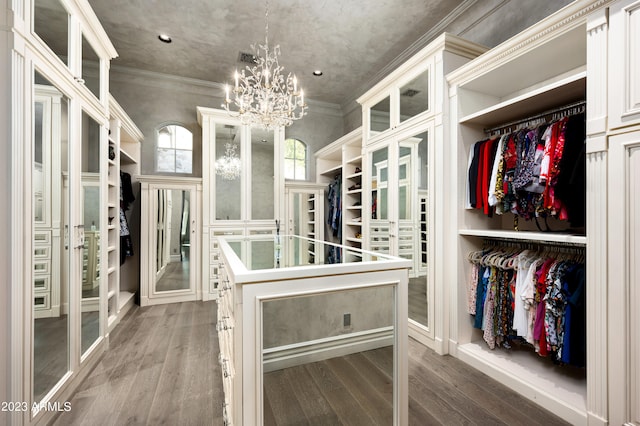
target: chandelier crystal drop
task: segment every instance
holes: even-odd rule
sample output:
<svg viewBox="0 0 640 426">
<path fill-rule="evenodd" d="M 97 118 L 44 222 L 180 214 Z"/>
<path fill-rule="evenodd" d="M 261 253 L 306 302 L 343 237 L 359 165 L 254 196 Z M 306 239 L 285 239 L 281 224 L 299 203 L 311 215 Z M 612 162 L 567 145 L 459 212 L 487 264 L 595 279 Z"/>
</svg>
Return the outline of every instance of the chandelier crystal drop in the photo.
<svg viewBox="0 0 640 426">
<path fill-rule="evenodd" d="M 298 85 L 296 76 L 288 73 L 285 78 L 284 69 L 278 62 L 278 57 L 281 53 L 279 44 L 270 50 L 268 42 L 268 2 L 266 2 L 265 11 L 265 44 L 257 44 L 250 45 L 254 52 L 255 63 L 251 66 L 246 66 L 244 70 L 234 72 L 235 84 L 233 89 L 225 85 L 225 101 L 221 106 L 233 116 L 239 117 L 243 124 L 256 125 L 268 130 L 291 125 L 294 121 L 302 118 L 307 113 L 307 106 L 304 102 L 304 92 Z"/>
</svg>

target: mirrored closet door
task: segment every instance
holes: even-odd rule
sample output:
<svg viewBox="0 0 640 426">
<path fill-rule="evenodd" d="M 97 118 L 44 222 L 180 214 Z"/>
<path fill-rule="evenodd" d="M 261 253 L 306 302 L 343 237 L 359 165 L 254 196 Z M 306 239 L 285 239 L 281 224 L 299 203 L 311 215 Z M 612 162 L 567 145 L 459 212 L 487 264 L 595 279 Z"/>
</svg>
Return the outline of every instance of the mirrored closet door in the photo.
<svg viewBox="0 0 640 426">
<path fill-rule="evenodd" d="M 68 233 L 69 213 L 68 198 L 63 198 L 63 187 L 68 177 L 69 99 L 54 85 L 36 70 L 34 76 L 32 167 L 32 218 L 33 234 L 32 275 L 33 363 L 32 377 L 33 401 L 42 401 L 70 369 L 69 275 Z"/>
<path fill-rule="evenodd" d="M 101 125 L 92 117 L 83 110 L 82 114 L 81 153 L 81 193 L 80 191 L 82 213 L 81 218 L 82 222 L 81 226 L 84 234 L 84 244 L 80 249 L 82 250 L 80 267 L 82 276 L 81 295 L 81 353 L 83 354 L 96 342 L 100 335 L 101 289 L 100 263 L 101 253 L 101 234 L 100 230 L 101 218 L 100 167 L 100 153 Z"/>
<path fill-rule="evenodd" d="M 142 291 L 141 300 L 142 306 L 159 303 L 170 303 L 178 301 L 195 300 L 197 291 L 198 265 L 197 212 L 199 183 L 194 183 L 194 179 L 163 179 L 162 177 L 141 176 L 142 202 L 141 287 Z"/>
<path fill-rule="evenodd" d="M 369 187 L 368 250 L 398 256 L 412 261 L 409 284 L 409 318 L 424 327 L 429 328 L 429 302 L 432 298 L 432 292 L 428 280 L 427 250 L 429 237 L 428 222 L 430 204 L 428 192 L 429 170 L 428 165 L 429 131 L 425 130 L 411 134 L 399 135 L 377 143 L 368 150 L 368 183 Z"/>
</svg>

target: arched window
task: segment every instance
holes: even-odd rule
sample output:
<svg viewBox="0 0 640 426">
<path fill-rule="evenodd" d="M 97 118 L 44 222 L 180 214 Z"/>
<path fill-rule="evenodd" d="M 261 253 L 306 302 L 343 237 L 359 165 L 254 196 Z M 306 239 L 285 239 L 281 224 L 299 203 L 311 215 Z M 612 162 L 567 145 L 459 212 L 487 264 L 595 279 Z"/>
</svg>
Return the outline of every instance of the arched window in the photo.
<svg viewBox="0 0 640 426">
<path fill-rule="evenodd" d="M 179 125 L 166 125 L 159 129 L 157 135 L 156 166 L 156 171 L 160 172 L 179 173 L 188 174 L 192 173 L 192 169 L 193 135 L 189 130 Z"/>
<path fill-rule="evenodd" d="M 298 180 L 306 180 L 306 161 L 307 151 L 305 143 L 297 139 L 290 138 L 285 140 L 284 159 L 285 172 L 284 173 L 285 179 Z"/>
</svg>

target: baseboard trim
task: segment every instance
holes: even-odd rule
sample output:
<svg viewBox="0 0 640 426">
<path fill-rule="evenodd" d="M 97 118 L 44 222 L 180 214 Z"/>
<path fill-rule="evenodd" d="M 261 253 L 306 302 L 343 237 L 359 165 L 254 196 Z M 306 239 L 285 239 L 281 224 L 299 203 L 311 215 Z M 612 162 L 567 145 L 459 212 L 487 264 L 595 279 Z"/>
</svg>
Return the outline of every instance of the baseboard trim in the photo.
<svg viewBox="0 0 640 426">
<path fill-rule="evenodd" d="M 269 372 L 308 363 L 320 361 L 332 358 L 393 345 L 394 339 L 394 333 L 393 326 L 380 328 L 309 341 L 267 349 L 263 351 L 263 372 Z"/>
</svg>

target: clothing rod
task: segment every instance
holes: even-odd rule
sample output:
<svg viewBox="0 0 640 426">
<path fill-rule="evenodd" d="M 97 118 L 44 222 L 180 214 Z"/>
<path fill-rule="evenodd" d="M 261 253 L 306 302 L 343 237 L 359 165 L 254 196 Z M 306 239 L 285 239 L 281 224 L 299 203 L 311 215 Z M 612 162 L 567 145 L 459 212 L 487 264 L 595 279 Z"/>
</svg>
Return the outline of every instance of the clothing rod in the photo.
<svg viewBox="0 0 640 426">
<path fill-rule="evenodd" d="M 501 242 L 506 243 L 515 244 L 524 246 L 528 245 L 541 246 L 567 247 L 580 248 L 586 248 L 584 244 L 579 243 L 567 242 L 554 242 L 546 241 L 526 240 L 516 239 L 504 237 L 483 237 L 483 245 L 489 245 Z"/>
<path fill-rule="evenodd" d="M 490 128 L 485 128 L 484 131 L 485 133 L 490 134 L 503 129 L 539 119 L 547 116 L 553 114 L 574 108 L 586 106 L 586 100 L 582 100 L 564 106 L 555 108 L 523 119 L 516 120 L 506 123 Z"/>
</svg>

